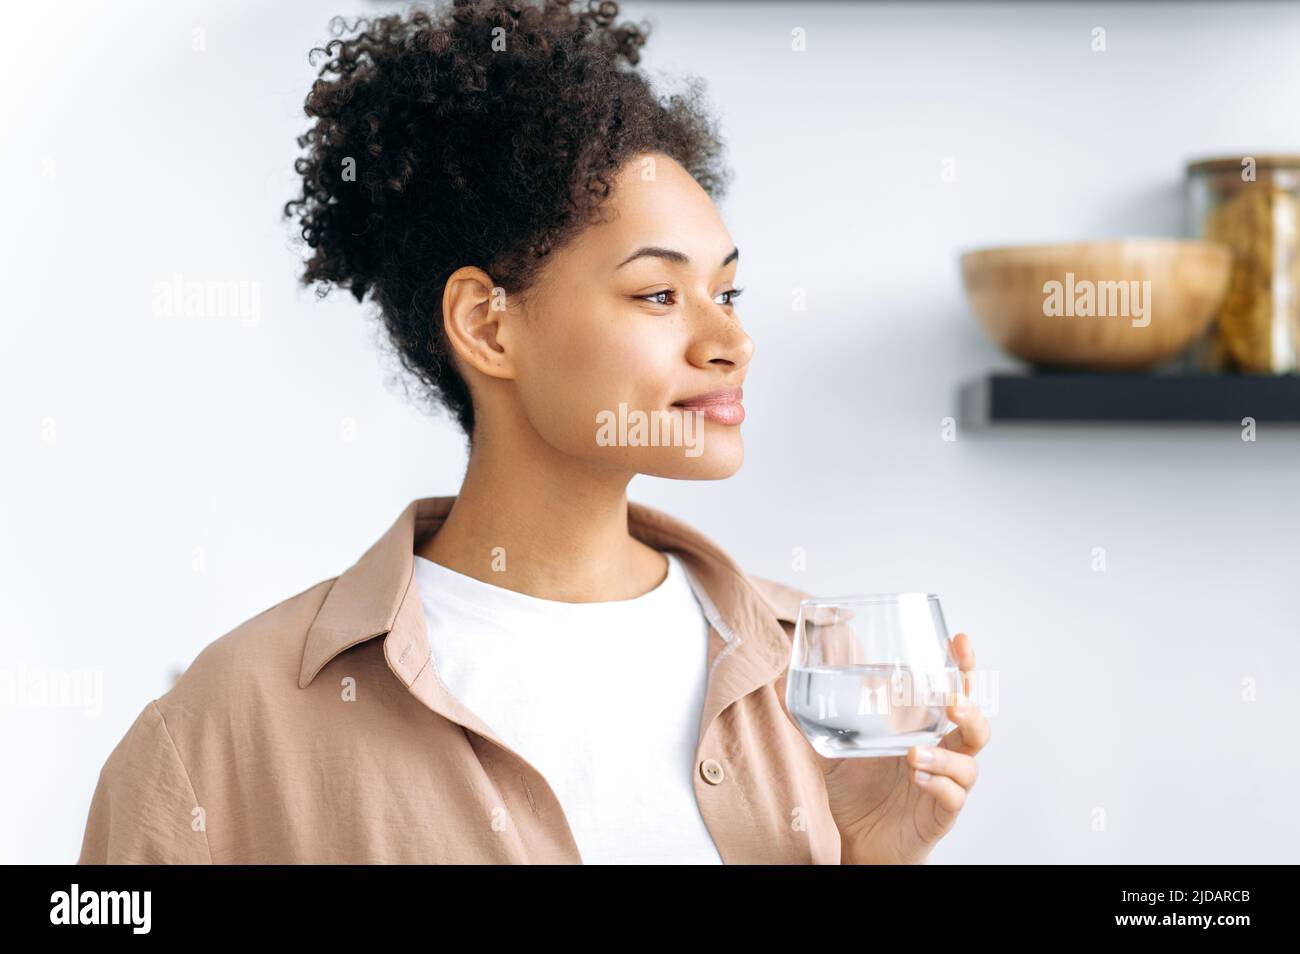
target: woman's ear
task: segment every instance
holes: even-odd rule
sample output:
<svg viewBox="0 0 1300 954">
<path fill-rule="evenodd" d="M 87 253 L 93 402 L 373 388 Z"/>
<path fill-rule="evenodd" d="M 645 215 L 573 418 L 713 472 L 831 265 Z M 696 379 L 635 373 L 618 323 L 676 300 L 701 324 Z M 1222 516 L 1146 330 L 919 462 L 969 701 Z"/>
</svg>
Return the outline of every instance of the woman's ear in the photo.
<svg viewBox="0 0 1300 954">
<path fill-rule="evenodd" d="M 444 289 L 442 310 L 444 329 L 452 352 L 463 364 L 491 377 L 513 380 L 516 371 L 511 347 L 513 322 L 519 318 L 519 311 L 509 303 L 504 289 L 494 284 L 491 278 L 483 269 L 473 266 L 463 266 L 449 276 Z"/>
</svg>

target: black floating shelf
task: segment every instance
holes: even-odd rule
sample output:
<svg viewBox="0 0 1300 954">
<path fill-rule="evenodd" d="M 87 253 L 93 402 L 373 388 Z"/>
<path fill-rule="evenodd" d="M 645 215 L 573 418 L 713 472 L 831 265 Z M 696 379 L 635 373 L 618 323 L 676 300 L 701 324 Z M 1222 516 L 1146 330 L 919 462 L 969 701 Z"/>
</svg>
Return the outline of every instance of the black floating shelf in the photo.
<svg viewBox="0 0 1300 954">
<path fill-rule="evenodd" d="M 993 373 L 964 386 L 960 392 L 962 423 L 977 426 L 1002 424 L 1061 422 L 1132 422 L 1241 423 L 1247 416 L 1259 423 L 1300 423 L 1300 375 L 1290 375 L 1075 373 L 1046 371 L 1025 374 Z"/>
</svg>

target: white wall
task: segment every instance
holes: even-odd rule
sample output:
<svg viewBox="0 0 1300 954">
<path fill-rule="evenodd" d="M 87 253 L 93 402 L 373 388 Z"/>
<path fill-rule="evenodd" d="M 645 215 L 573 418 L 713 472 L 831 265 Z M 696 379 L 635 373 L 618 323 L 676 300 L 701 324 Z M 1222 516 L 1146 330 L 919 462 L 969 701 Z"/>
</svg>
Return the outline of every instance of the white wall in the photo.
<svg viewBox="0 0 1300 954">
<path fill-rule="evenodd" d="M 805 4 L 801 3 L 629 4 L 657 22 L 647 66 L 707 77 L 738 176 L 723 212 L 742 252 L 743 314 L 758 347 L 747 383 L 746 467 L 727 483 L 689 484 L 638 478 L 631 495 L 700 526 L 754 571 L 824 593 L 925 588 L 942 594 L 951 626 L 971 634 L 982 667 L 998 674 L 992 740 L 962 821 L 934 854 L 935 862 L 1296 862 L 1300 826 L 1287 798 L 1300 781 L 1289 728 L 1296 700 L 1300 431 L 1261 426 L 1257 443 L 1243 443 L 1234 427 L 1031 427 L 939 439 L 960 382 L 1010 362 L 983 337 L 963 303 L 956 262 L 960 250 L 995 243 L 1179 232 L 1182 163 L 1203 155 L 1299 150 L 1300 9 L 1291 4 Z M 3 179 L 0 522 L 0 669 L 103 673 L 102 712 L 34 705 L 3 710 L 0 731 L 9 783 L 0 788 L 0 862 L 75 860 L 98 767 L 136 715 L 203 646 L 254 613 L 345 568 L 413 497 L 456 492 L 464 461 L 457 432 L 405 403 L 376 347 L 378 329 L 346 295 L 322 305 L 294 285 L 297 263 L 277 212 L 295 190 L 291 164 L 311 69 L 304 58 L 333 13 L 386 11 L 387 5 L 70 3 L 68 16 L 11 10 L 0 95 L 5 114 Z M 174 275 L 258 282 L 259 319 L 165 319 L 151 314 L 151 286 Z M 807 52 L 789 52 L 793 27 L 808 30 Z M 793 288 L 807 288 L 809 310 L 791 312 Z M 191 51 L 191 29 L 206 26 L 206 52 Z M 1107 29 L 1107 52 L 1090 51 L 1095 26 Z M 1095 546 L 1107 548 L 1107 572 L 1090 569 Z M 807 570 L 791 569 L 793 548 L 807 551 Z M 940 177 L 944 158 L 956 159 L 956 181 Z"/>
</svg>

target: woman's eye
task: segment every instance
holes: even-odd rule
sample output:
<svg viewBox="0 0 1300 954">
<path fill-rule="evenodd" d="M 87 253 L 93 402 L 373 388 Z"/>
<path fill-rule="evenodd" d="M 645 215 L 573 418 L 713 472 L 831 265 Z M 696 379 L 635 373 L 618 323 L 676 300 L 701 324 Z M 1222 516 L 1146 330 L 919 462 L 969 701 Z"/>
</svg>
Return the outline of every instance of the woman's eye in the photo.
<svg viewBox="0 0 1300 954">
<path fill-rule="evenodd" d="M 666 289 L 643 296 L 639 296 L 639 300 L 645 300 L 655 304 L 667 306 L 675 303 L 675 292 L 671 289 Z M 737 296 L 741 293 L 743 289 L 736 288 L 719 293 L 719 297 L 727 296 L 726 301 L 716 302 L 721 305 L 731 305 Z"/>
</svg>

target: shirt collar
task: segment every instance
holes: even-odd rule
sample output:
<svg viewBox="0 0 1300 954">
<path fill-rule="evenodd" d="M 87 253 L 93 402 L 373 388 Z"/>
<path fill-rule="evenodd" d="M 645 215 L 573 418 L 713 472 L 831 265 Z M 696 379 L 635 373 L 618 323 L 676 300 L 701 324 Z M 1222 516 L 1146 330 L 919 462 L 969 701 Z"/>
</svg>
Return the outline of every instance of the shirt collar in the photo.
<svg viewBox="0 0 1300 954">
<path fill-rule="evenodd" d="M 307 634 L 299 680 L 299 688 L 306 688 L 331 660 L 346 649 L 376 637 L 385 636 L 385 654 L 393 670 L 411 689 L 429 667 L 430 653 L 420 597 L 414 582 L 414 551 L 441 526 L 457 497 L 453 496 L 421 498 L 410 502 L 385 534 L 366 551 L 356 563 L 336 578 Z M 722 696 L 736 697 L 778 676 L 788 663 L 789 645 L 778 620 L 794 621 L 799 594 L 791 588 L 770 584 L 760 591 L 727 553 L 697 530 L 659 510 L 629 500 L 628 509 L 629 533 L 649 546 L 676 552 L 714 629 L 724 641 L 717 652 L 710 650 L 710 676 L 725 658 L 725 683 L 718 699 L 706 700 L 706 720 L 712 704 L 726 705 Z M 434 672 L 434 692 L 445 691 Z M 453 709 L 455 700 L 442 700 Z"/>
</svg>

